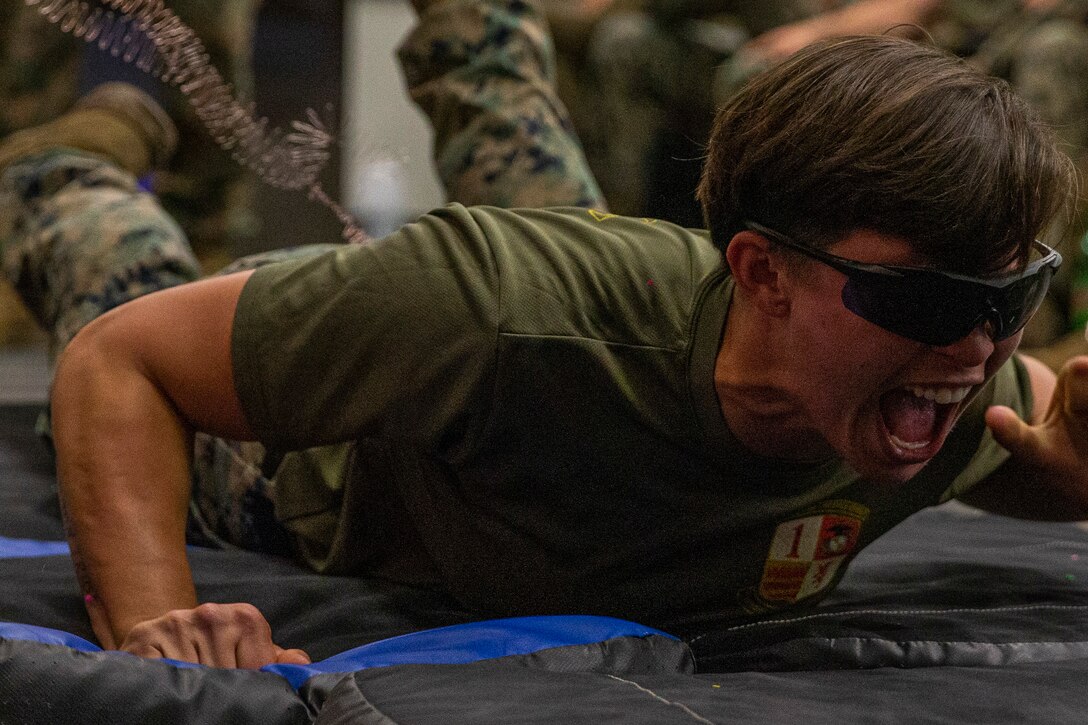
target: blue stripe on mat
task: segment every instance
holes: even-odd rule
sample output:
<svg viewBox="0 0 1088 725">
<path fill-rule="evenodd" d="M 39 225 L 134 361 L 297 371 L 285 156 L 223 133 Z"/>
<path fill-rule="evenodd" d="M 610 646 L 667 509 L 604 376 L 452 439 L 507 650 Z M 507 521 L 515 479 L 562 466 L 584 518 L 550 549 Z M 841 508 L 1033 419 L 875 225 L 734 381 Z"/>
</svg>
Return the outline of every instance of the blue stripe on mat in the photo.
<svg viewBox="0 0 1088 725">
<path fill-rule="evenodd" d="M 102 652 L 101 648 L 94 644 L 71 633 L 53 629 L 32 625 L 4 622 L 0 622 L 0 638 L 16 641 L 30 641 L 44 644 L 59 645 L 86 652 Z"/>
<path fill-rule="evenodd" d="M 572 615 L 556 615 L 501 619 L 455 625 L 402 635 L 358 647 L 310 665 L 270 665 L 261 669 L 281 675 L 297 689 L 313 676 L 328 673 L 346 673 L 368 668 L 407 664 L 460 664 L 513 655 L 523 655 L 554 647 L 590 644 L 624 636 L 642 637 L 656 635 L 677 639 L 671 635 L 637 623 L 607 617 Z"/>
<path fill-rule="evenodd" d="M 9 538 L 0 536 L 0 559 L 9 558 L 24 558 L 69 555 L 69 548 L 67 543 L 62 541 L 42 541 L 38 540 Z"/>
<path fill-rule="evenodd" d="M 523 655 L 554 647 L 590 644 L 624 636 L 644 637 L 654 635 L 677 639 L 661 631 L 632 622 L 606 617 L 569 615 L 501 619 L 456 625 L 407 634 L 364 645 L 309 665 L 269 665 L 260 669 L 284 677 L 296 690 L 317 674 L 348 673 L 363 669 L 405 664 L 460 664 L 513 655 Z M 0 622 L 0 639 L 66 646 L 83 652 L 102 652 L 100 647 L 70 633 L 32 625 Z M 166 659 L 159 661 L 179 668 L 200 668 L 201 665 Z"/>
<path fill-rule="evenodd" d="M 113 651 L 106 651 L 97 645 L 68 632 L 39 626 L 5 622 L 0 622 L 0 640 L 21 641 L 32 642 L 40 644 L 64 646 L 79 651 L 93 653 L 100 653 L 109 656 L 135 657 L 127 652 Z M 203 665 L 163 658 L 156 661 L 183 669 L 200 669 Z"/>
</svg>

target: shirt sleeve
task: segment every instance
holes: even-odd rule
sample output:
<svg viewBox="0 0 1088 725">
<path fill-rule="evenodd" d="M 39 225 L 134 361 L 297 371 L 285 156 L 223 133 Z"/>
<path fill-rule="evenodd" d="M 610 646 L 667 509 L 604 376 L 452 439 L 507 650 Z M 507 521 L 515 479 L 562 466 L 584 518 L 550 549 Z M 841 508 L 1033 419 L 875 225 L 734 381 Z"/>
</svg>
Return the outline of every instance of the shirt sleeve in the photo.
<svg viewBox="0 0 1088 725">
<path fill-rule="evenodd" d="M 1033 400 L 1028 373 L 1022 361 L 1015 355 L 995 374 L 993 379 L 971 406 L 971 415 L 982 416 L 990 405 L 1004 405 L 1010 407 L 1022 418 L 1029 418 L 1033 405 Z M 941 503 L 961 496 L 996 470 L 1010 457 L 1010 453 L 997 443 L 988 427 L 982 424 L 983 431 L 976 451 L 968 464 L 941 497 Z"/>
<path fill-rule="evenodd" d="M 372 244 L 347 246 L 308 259 L 277 263 L 258 269 L 247 282 L 239 302 L 233 326 L 232 349 L 235 384 L 248 422 L 262 443 L 279 450 L 292 450 L 369 437 L 403 442 L 437 452 L 467 445 L 486 422 L 496 351 L 499 282 L 488 241 L 473 215 L 460 205 L 450 205 Z"/>
</svg>

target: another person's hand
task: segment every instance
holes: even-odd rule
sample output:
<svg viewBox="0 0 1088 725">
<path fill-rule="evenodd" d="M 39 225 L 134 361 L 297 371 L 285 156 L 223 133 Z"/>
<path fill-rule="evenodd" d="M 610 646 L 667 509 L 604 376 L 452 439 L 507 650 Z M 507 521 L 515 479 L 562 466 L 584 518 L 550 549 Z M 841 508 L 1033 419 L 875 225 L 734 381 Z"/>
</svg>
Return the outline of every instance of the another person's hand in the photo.
<svg viewBox="0 0 1088 725">
<path fill-rule="evenodd" d="M 1027 10 L 1033 12 L 1047 12 L 1056 8 L 1061 2 L 1061 0 L 1021 0 L 1023 7 Z"/>
<path fill-rule="evenodd" d="M 941 4 L 943 0 L 861 0 L 861 1 L 826 11 L 798 21 L 769 30 L 750 41 L 741 51 L 751 55 L 758 55 L 771 64 L 777 64 L 801 49 L 817 41 L 829 38 L 850 35 L 880 34 L 896 26 L 923 26 Z M 1042 4 L 1052 0 L 1023 0 L 1037 4 Z"/>
<path fill-rule="evenodd" d="M 206 603 L 192 609 L 176 610 L 137 625 L 131 629 L 118 649 L 143 657 L 175 659 L 214 667 L 256 669 L 269 664 L 310 664 L 310 657 L 302 650 L 281 648 L 273 642 L 270 626 L 259 610 L 250 604 L 222 604 Z"/>
<path fill-rule="evenodd" d="M 760 57 L 766 65 L 777 64 L 808 45 L 823 38 L 825 34 L 823 18 L 818 18 L 788 24 L 769 30 L 754 38 L 745 45 L 742 52 Z"/>
<path fill-rule="evenodd" d="M 986 412 L 986 422 L 998 443 L 1011 452 L 1015 462 L 1028 468 L 1039 483 L 1047 483 L 1054 489 L 1068 494 L 1072 501 L 1088 500 L 1088 356 L 1079 356 L 1070 360 L 1062 367 L 1047 411 L 1036 424 L 1030 425 L 1021 420 L 1012 409 L 1002 406 L 994 406 Z"/>
</svg>

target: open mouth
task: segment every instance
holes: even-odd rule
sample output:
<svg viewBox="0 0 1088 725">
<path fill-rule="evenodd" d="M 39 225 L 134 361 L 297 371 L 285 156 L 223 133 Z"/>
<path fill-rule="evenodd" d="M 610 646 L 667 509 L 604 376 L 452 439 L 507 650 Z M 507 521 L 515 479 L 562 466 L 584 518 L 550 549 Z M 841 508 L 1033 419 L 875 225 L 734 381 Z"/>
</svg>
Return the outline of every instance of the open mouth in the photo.
<svg viewBox="0 0 1088 725">
<path fill-rule="evenodd" d="M 919 387 L 910 386 L 885 392 L 880 399 L 880 409 L 888 449 L 894 458 L 911 463 L 926 461 L 939 451 L 955 419 L 961 403 L 973 389 L 969 386 L 945 387 Z"/>
</svg>

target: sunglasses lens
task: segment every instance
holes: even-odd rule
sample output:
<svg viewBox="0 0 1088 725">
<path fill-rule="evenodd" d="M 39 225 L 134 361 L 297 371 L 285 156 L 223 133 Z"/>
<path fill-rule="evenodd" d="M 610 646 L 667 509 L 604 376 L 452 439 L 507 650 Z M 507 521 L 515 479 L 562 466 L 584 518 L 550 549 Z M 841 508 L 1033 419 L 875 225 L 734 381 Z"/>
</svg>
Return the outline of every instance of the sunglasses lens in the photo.
<svg viewBox="0 0 1088 725">
<path fill-rule="evenodd" d="M 938 346 L 947 345 L 968 335 L 980 321 L 980 296 L 976 288 L 932 275 L 913 275 L 905 277 L 894 277 L 867 274 L 850 276 L 843 290 L 842 297 L 845 306 L 860 317 L 898 335 L 926 344 Z"/>
<path fill-rule="evenodd" d="M 1038 309 L 1045 297 L 1055 270 L 1051 267 L 1044 267 L 1035 274 L 1017 281 L 1000 291 L 996 298 L 995 340 L 1002 340 L 1012 336 L 1024 327 Z"/>
<path fill-rule="evenodd" d="M 934 269 L 863 264 L 800 244 L 786 236 L 752 222 L 746 222 L 747 227 L 783 245 L 833 268 L 847 277 L 841 296 L 845 307 L 862 318 L 900 336 L 933 346 L 945 346 L 965 338 L 982 323 L 989 323 L 989 333 L 994 341 L 1004 340 L 1016 334 L 1034 315 L 1045 296 L 1055 271 L 1062 262 L 1061 255 L 1041 242 L 1035 241 L 1032 248 L 1043 256 L 1018 278 L 980 279 L 946 273 Z"/>
<path fill-rule="evenodd" d="M 898 335 L 929 345 L 945 346 L 964 338 L 987 319 L 993 326 L 993 339 L 998 342 L 1016 334 L 1033 316 L 1044 298 L 1054 271 L 1052 267 L 1043 267 L 1035 273 L 1003 288 L 994 288 L 925 271 L 898 277 L 866 273 L 852 273 L 842 291 L 843 304 L 851 311 L 870 322 Z"/>
</svg>

